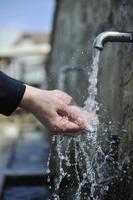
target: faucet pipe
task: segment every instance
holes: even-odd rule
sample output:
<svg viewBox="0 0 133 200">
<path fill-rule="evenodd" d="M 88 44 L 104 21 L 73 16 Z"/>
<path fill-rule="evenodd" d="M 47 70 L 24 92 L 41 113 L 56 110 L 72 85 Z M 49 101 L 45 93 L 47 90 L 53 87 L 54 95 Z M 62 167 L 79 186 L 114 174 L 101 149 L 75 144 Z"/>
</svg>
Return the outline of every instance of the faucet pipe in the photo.
<svg viewBox="0 0 133 200">
<path fill-rule="evenodd" d="M 77 65 L 64 65 L 64 67 L 63 65 L 59 71 L 58 87 L 59 89 L 64 90 L 65 86 L 66 73 L 67 74 L 69 72 L 76 71 L 74 72 L 78 71 L 79 71 L 79 72 L 83 70 L 84 69 Z"/>
<path fill-rule="evenodd" d="M 106 31 L 108 32 L 103 32 L 98 35 L 95 39 L 93 45 L 93 47 L 98 49 L 103 50 L 103 48 L 105 44 L 105 43 L 110 42 L 122 42 L 133 43 L 133 32 L 122 32 Z"/>
<path fill-rule="evenodd" d="M 66 73 L 70 71 L 79 71 L 83 69 L 79 66 L 75 65 L 65 65 L 62 67 L 61 68 L 59 72 L 60 73 Z"/>
</svg>

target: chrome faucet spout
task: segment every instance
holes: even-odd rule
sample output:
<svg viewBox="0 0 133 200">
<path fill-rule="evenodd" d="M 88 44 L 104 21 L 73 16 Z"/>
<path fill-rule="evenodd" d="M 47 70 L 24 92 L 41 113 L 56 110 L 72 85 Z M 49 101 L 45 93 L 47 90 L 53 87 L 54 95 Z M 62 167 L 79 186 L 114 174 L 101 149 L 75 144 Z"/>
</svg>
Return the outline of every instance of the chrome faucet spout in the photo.
<svg viewBox="0 0 133 200">
<path fill-rule="evenodd" d="M 133 43 L 133 32 L 120 32 L 110 31 L 106 31 L 108 32 L 103 32 L 98 35 L 95 39 L 93 45 L 93 47 L 98 49 L 103 50 L 104 44 L 108 42 L 124 42 Z"/>
</svg>

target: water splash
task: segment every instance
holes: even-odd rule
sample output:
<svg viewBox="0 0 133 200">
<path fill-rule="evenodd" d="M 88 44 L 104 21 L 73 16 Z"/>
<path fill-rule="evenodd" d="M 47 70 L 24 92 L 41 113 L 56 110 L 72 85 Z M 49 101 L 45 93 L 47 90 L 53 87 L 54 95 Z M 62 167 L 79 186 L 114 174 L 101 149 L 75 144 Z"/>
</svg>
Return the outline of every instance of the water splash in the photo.
<svg viewBox="0 0 133 200">
<path fill-rule="evenodd" d="M 58 171 L 57 169 L 58 178 L 56 179 L 55 190 L 53 197 L 54 200 L 58 200 L 63 199 L 60 189 L 65 179 L 66 180 L 65 185 L 65 191 L 69 197 L 65 198 L 68 199 L 81 200 L 79 199 L 88 200 L 100 200 L 102 195 L 108 190 L 108 183 L 104 180 L 108 180 L 110 178 L 109 167 L 109 162 L 111 158 L 108 154 L 107 151 L 105 152 L 102 147 L 102 143 L 103 139 L 108 143 L 107 131 L 99 122 L 97 112 L 99 108 L 98 102 L 96 101 L 97 91 L 97 86 L 98 66 L 100 53 L 99 49 L 94 52 L 93 63 L 91 67 L 92 71 L 89 78 L 88 98 L 85 102 L 84 110 L 86 110 L 90 113 L 93 113 L 94 118 L 95 119 L 85 125 L 87 130 L 86 133 L 79 136 L 75 138 L 69 138 L 61 136 L 55 136 L 56 146 L 56 157 L 58 161 Z M 70 157 L 72 153 L 72 158 Z M 73 187 L 73 191 L 71 190 Z"/>
<path fill-rule="evenodd" d="M 97 112 L 99 109 L 98 102 L 96 101 L 97 91 L 97 79 L 99 66 L 98 68 L 100 53 L 101 52 L 97 49 L 95 49 L 93 57 L 93 62 L 91 68 L 91 73 L 89 79 L 89 85 L 90 83 L 88 90 L 88 94 L 89 96 L 85 102 L 85 107 L 87 111 L 92 112 Z"/>
</svg>

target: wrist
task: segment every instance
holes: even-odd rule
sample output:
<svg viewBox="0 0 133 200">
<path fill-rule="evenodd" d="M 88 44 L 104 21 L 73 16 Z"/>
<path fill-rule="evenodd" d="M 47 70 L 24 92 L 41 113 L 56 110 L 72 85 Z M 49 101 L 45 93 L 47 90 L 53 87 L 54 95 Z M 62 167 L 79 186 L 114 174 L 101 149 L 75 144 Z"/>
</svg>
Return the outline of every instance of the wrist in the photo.
<svg viewBox="0 0 133 200">
<path fill-rule="evenodd" d="M 26 87 L 25 92 L 19 106 L 24 109 L 31 111 L 34 104 L 35 99 L 36 95 L 36 91 L 37 89 L 31 86 L 27 85 L 25 85 Z"/>
</svg>

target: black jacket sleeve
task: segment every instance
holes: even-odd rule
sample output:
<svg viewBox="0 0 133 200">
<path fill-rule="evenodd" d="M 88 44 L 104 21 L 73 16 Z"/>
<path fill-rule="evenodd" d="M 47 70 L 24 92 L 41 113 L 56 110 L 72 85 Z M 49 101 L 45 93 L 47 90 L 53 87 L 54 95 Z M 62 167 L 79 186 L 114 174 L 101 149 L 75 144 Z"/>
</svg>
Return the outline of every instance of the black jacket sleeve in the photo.
<svg viewBox="0 0 133 200">
<path fill-rule="evenodd" d="M 26 86 L 21 82 L 10 77 L 6 75 L 0 71 L 0 113 L 5 115 L 8 116 L 12 114 L 15 111 L 19 104 L 24 94 Z"/>
</svg>

